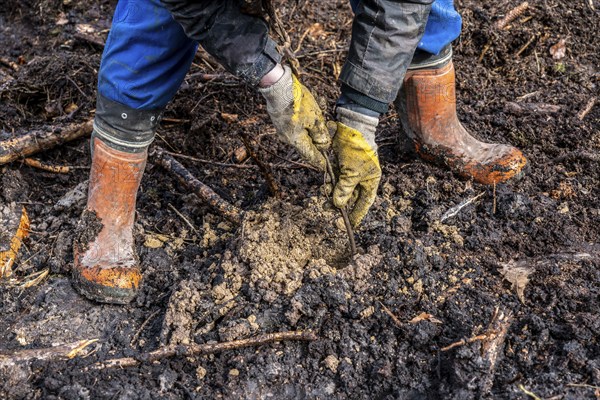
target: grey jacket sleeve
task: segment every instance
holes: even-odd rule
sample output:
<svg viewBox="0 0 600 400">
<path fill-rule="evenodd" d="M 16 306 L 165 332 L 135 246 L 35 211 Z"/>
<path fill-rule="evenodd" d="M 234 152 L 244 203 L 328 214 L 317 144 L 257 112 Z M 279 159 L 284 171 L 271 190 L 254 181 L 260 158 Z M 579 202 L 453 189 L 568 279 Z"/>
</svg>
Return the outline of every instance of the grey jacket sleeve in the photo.
<svg viewBox="0 0 600 400">
<path fill-rule="evenodd" d="M 242 0 L 162 0 L 162 2 L 171 13 L 176 21 L 182 26 L 187 36 L 196 41 L 210 54 L 214 57 L 229 71 L 235 75 L 240 77 L 252 85 L 256 85 L 264 75 L 272 69 L 281 59 L 274 42 L 268 35 L 268 26 L 265 20 L 259 17 L 242 12 Z"/>
<path fill-rule="evenodd" d="M 386 105 L 394 100 L 401 85 L 404 76 L 419 42 L 423 35 L 433 0 L 394 1 L 390 0 L 361 0 L 356 12 L 352 28 L 352 38 L 348 56 L 340 74 L 343 93 L 359 104 L 367 97 L 380 103 Z M 372 109 L 372 104 L 364 105 Z"/>
</svg>

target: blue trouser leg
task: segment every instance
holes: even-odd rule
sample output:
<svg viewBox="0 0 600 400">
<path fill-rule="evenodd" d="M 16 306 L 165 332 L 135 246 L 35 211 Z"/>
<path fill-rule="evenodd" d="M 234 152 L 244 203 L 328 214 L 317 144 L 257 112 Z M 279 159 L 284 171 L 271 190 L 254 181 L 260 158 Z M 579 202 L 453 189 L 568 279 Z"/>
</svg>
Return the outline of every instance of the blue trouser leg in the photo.
<svg viewBox="0 0 600 400">
<path fill-rule="evenodd" d="M 99 72 L 97 109 L 94 134 L 115 145 L 130 150 L 146 147 L 152 139 L 161 111 L 172 98 L 181 84 L 193 59 L 198 42 L 225 67 L 251 84 L 255 84 L 280 61 L 281 57 L 276 50 L 275 43 L 268 37 L 268 26 L 262 18 L 244 13 L 241 0 L 120 0 L 115 11 L 112 28 L 107 41 Z"/>
<path fill-rule="evenodd" d="M 143 151 L 152 141 L 162 111 L 175 94 L 189 69 L 197 48 L 197 43 L 186 36 L 183 30 L 159 0 L 119 0 L 115 11 L 112 25 L 103 54 L 98 77 L 98 92 L 93 137 L 98 137 L 113 147 L 127 151 Z"/>
<path fill-rule="evenodd" d="M 177 91 L 189 69 L 198 45 L 186 36 L 183 30 L 159 0 L 120 0 L 115 11 L 111 30 L 104 51 L 98 77 L 98 90 L 100 94 L 109 99 L 135 109 L 157 109 L 164 108 Z"/>
</svg>

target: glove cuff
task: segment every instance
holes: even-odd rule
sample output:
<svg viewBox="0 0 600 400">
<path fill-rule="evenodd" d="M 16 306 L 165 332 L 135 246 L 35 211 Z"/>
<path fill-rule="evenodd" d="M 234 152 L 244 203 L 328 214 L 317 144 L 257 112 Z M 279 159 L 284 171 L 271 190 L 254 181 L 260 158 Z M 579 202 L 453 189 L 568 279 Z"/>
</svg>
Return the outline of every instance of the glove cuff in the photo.
<svg viewBox="0 0 600 400">
<path fill-rule="evenodd" d="M 342 107 L 338 107 L 336 111 L 338 123 L 339 122 L 361 133 L 365 140 L 373 150 L 377 151 L 377 146 L 375 142 L 375 133 L 379 122 L 378 118 L 370 116 Z"/>
<path fill-rule="evenodd" d="M 259 88 L 258 91 L 262 94 L 266 101 L 267 105 L 267 112 L 270 114 L 279 113 L 292 105 L 294 100 L 293 89 L 293 76 L 291 70 L 288 66 L 284 66 L 284 74 L 278 81 L 270 86 L 263 88 Z"/>
</svg>

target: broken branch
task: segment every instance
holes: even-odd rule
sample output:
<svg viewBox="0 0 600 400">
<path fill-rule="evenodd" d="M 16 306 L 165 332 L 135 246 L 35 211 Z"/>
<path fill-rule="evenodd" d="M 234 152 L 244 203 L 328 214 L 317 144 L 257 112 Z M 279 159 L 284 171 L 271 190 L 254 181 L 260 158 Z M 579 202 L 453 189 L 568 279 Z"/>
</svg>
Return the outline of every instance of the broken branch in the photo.
<svg viewBox="0 0 600 400">
<path fill-rule="evenodd" d="M 240 223 L 243 212 L 239 209 L 222 198 L 209 187 L 200 181 L 188 170 L 180 163 L 167 153 L 163 148 L 156 146 L 151 154 L 155 162 L 160 165 L 177 178 L 185 186 L 193 190 L 196 195 L 229 220 L 236 223 Z"/>
<path fill-rule="evenodd" d="M 276 342 L 289 340 L 304 341 L 313 341 L 318 338 L 313 332 L 293 331 L 287 332 L 279 332 L 261 335 L 251 338 L 219 343 L 180 345 L 171 345 L 163 347 L 135 358 L 131 357 L 117 358 L 102 361 L 92 365 L 91 369 L 123 368 L 136 366 L 144 362 L 151 362 L 176 356 L 182 356 L 186 357 L 210 354 L 230 350 L 258 346 Z"/>
<path fill-rule="evenodd" d="M 71 359 L 77 356 L 88 346 L 98 341 L 98 339 L 86 339 L 75 342 L 46 348 L 34 349 L 18 350 L 8 353 L 0 353 L 0 368 L 10 368 L 15 367 L 18 363 L 30 362 L 34 360 L 51 361 L 58 361 Z"/>
<path fill-rule="evenodd" d="M 83 123 L 71 124 L 63 128 L 45 129 L 39 129 L 16 138 L 0 141 L 0 165 L 6 164 L 16 160 L 22 157 L 26 157 L 33 154 L 50 149 L 54 147 L 87 135 L 91 134 L 93 124 L 92 119 Z"/>
</svg>

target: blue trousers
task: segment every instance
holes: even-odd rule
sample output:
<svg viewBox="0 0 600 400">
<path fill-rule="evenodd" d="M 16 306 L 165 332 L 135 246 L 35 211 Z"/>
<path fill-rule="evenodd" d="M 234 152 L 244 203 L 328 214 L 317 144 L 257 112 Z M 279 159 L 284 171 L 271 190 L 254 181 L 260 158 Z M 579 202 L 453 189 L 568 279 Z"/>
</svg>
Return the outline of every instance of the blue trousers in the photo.
<svg viewBox="0 0 600 400">
<path fill-rule="evenodd" d="M 177 14 L 166 8 L 164 4 L 177 3 L 177 0 L 161 2 L 160 0 L 120 0 L 115 11 L 111 30 L 104 51 L 98 77 L 98 93 L 107 99 L 137 110 L 154 110 L 164 108 L 177 91 L 190 67 L 199 42 L 206 48 L 220 49 L 212 43 L 203 43 L 204 37 L 191 35 L 189 30 L 184 30 L 187 21 L 175 20 L 172 16 Z M 454 9 L 452 0 L 435 0 L 429 14 L 424 34 L 418 44 L 419 49 L 436 54 L 460 34 L 461 19 Z M 272 41 L 265 39 L 259 45 L 264 47 L 255 62 L 260 68 L 272 68 L 272 60 L 277 61 L 273 54 Z M 391 101 L 395 88 L 382 88 L 381 101 Z M 219 54 L 214 55 L 233 72 L 237 71 L 236 64 L 219 58 Z M 230 49 L 240 46 L 234 42 L 226 49 L 231 58 L 236 53 Z M 182 0 L 176 5 L 187 4 L 203 4 L 200 2 L 186 2 Z M 350 0 L 354 10 L 361 0 Z M 218 27 L 219 21 L 208 21 L 213 25 Z M 223 12 L 231 12 L 231 6 Z M 248 16 L 240 16 L 240 21 Z"/>
</svg>

